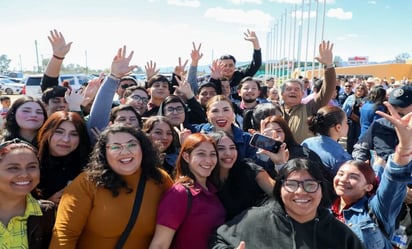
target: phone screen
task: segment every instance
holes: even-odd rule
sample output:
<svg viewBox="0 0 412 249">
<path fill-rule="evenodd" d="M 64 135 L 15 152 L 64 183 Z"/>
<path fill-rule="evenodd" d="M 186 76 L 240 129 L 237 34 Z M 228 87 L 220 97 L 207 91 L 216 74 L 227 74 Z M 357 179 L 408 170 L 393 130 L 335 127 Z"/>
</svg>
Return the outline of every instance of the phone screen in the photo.
<svg viewBox="0 0 412 249">
<path fill-rule="evenodd" d="M 280 147 L 282 144 L 282 142 L 281 142 L 257 133 L 255 133 L 252 137 L 250 144 L 251 145 L 255 147 L 263 149 L 271 152 L 276 153 L 279 151 Z"/>
</svg>

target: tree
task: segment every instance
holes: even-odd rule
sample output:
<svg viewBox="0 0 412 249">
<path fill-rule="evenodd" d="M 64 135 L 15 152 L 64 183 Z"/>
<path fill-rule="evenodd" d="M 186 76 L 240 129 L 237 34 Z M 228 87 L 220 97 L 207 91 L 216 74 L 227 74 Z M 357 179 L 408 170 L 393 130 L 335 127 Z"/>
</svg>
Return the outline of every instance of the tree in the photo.
<svg viewBox="0 0 412 249">
<path fill-rule="evenodd" d="M 0 56 L 0 72 L 2 73 L 8 70 L 10 62 L 11 62 L 11 59 L 8 59 L 7 55 L 4 55 L 4 54 Z"/>
<path fill-rule="evenodd" d="M 400 54 L 395 57 L 396 63 L 405 63 L 408 58 L 410 58 L 410 54 L 406 52 L 404 52 Z"/>
</svg>

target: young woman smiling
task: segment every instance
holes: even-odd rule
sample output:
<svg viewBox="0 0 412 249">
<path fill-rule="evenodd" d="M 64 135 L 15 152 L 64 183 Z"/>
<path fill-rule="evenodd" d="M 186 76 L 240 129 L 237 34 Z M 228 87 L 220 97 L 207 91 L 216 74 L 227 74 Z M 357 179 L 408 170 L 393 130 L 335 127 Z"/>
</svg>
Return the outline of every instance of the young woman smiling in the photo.
<svg viewBox="0 0 412 249">
<path fill-rule="evenodd" d="M 170 248 L 191 249 L 195 248 L 200 249 L 207 249 L 208 238 L 215 229 L 224 222 L 225 216 L 225 211 L 216 194 L 217 189 L 210 180 L 214 173 L 218 163 L 216 144 L 211 138 L 204 134 L 196 133 L 188 136 L 182 146 L 176 165 L 175 185 L 164 195 L 159 205 L 157 220 L 156 231 L 149 249 L 165 249 Z"/>
</svg>

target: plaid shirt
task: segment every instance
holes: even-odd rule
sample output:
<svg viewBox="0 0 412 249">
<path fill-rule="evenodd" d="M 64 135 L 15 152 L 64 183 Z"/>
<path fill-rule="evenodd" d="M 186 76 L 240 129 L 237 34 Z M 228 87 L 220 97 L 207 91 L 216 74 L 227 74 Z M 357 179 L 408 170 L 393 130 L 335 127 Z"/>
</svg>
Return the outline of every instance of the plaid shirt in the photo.
<svg viewBox="0 0 412 249">
<path fill-rule="evenodd" d="M 28 248 L 27 231 L 27 221 L 29 216 L 42 216 L 43 214 L 41 210 L 40 204 L 29 194 L 27 194 L 26 201 L 26 208 L 25 212 L 23 216 L 16 216 L 12 218 L 6 226 L 0 221 L 0 249 L 10 249 L 17 248 L 21 249 L 24 248 Z"/>
</svg>

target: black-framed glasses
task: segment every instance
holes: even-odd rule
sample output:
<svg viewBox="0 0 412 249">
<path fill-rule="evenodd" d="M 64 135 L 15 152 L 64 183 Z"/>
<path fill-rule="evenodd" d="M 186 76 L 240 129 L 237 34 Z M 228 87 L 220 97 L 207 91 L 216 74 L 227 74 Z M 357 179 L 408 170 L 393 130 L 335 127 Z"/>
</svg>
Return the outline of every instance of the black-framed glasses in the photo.
<svg viewBox="0 0 412 249">
<path fill-rule="evenodd" d="M 296 192 L 298 189 L 300 185 L 306 193 L 314 193 L 319 189 L 320 183 L 320 182 L 316 180 L 309 179 L 307 180 L 302 181 L 294 180 L 282 180 L 282 185 L 285 189 L 287 192 L 292 193 Z"/>
<path fill-rule="evenodd" d="M 139 150 L 140 146 L 139 142 L 137 140 L 133 140 L 126 143 L 114 143 L 106 146 L 107 149 L 112 152 L 118 154 L 123 151 L 127 149 L 130 153 L 134 154 L 135 153 Z"/>
<path fill-rule="evenodd" d="M 345 87 L 353 87 L 350 85 L 345 85 Z"/>
<path fill-rule="evenodd" d="M 144 104 L 146 104 L 150 101 L 149 100 L 148 98 L 137 95 L 132 95 L 128 97 L 132 99 L 135 101 L 140 102 Z"/>
<path fill-rule="evenodd" d="M 166 113 L 171 114 L 175 112 L 178 114 L 180 114 L 184 112 L 184 108 L 183 106 L 179 106 L 177 107 L 167 107 L 165 110 Z"/>
</svg>

